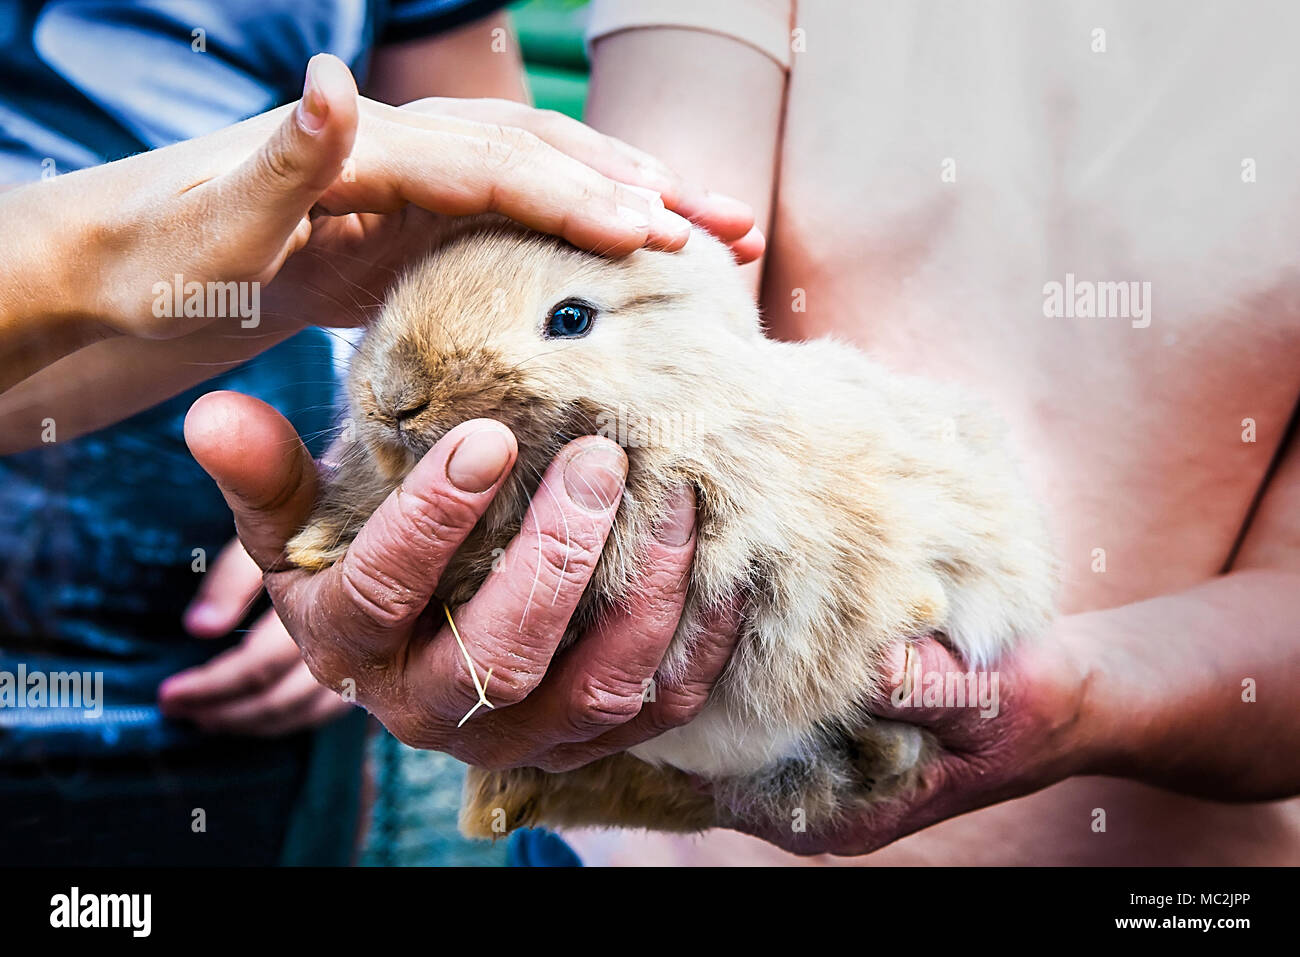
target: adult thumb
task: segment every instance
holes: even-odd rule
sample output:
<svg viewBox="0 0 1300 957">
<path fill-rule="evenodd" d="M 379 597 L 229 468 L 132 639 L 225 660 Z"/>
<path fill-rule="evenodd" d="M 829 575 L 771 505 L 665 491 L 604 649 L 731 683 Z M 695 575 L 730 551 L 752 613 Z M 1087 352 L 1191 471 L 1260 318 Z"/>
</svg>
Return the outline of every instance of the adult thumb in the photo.
<svg viewBox="0 0 1300 957">
<path fill-rule="evenodd" d="M 239 536 L 248 554 L 265 571 L 285 565 L 284 544 L 306 523 L 317 497 L 317 466 L 290 423 L 277 410 L 257 398 L 226 390 L 204 394 L 193 404 L 184 422 L 184 437 L 196 461 L 214 479 L 232 511 Z"/>
<path fill-rule="evenodd" d="M 303 95 L 261 147 L 229 176 L 233 187 L 245 198 L 243 205 L 259 219 L 268 236 L 289 237 L 326 189 L 335 182 L 353 148 L 358 122 L 358 96 L 355 81 L 348 67 L 334 55 L 318 54 L 308 63 Z"/>
</svg>

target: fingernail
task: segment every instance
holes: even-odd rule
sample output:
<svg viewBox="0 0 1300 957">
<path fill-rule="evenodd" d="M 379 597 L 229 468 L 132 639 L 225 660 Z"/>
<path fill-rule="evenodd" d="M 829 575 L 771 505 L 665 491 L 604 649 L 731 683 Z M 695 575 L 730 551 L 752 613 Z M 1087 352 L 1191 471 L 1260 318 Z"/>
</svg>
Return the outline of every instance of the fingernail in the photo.
<svg viewBox="0 0 1300 957">
<path fill-rule="evenodd" d="M 160 704 L 166 709 L 176 707 L 179 703 L 173 699 L 183 695 L 187 682 L 182 672 L 165 679 L 159 686 L 157 693 Z"/>
<path fill-rule="evenodd" d="M 651 220 L 654 231 L 676 236 L 689 233 L 692 227 L 690 221 L 679 215 L 669 210 L 661 208 L 651 209 Z"/>
<path fill-rule="evenodd" d="M 328 115 L 328 103 L 321 91 L 315 72 L 319 57 L 313 57 L 308 63 L 302 96 L 297 109 L 299 125 L 310 134 L 317 134 L 324 128 Z"/>
<path fill-rule="evenodd" d="M 646 213 L 631 207 L 621 205 L 617 207 L 617 214 L 622 221 L 631 228 L 638 229 L 649 229 L 650 221 Z"/>
<path fill-rule="evenodd" d="M 206 603 L 199 603 L 188 608 L 184 615 L 184 622 L 186 629 L 192 632 L 209 633 L 220 627 L 220 611 L 216 606 Z"/>
<path fill-rule="evenodd" d="M 653 206 L 662 207 L 664 204 L 662 194 L 652 189 L 624 183 L 623 188 L 628 190 L 640 196 L 645 199 Z"/>
<path fill-rule="evenodd" d="M 897 647 L 891 648 L 887 657 L 887 671 L 893 684 L 892 700 L 897 706 L 908 702 L 914 691 L 914 674 L 916 655 L 911 643 L 904 643 L 901 649 Z"/>
<path fill-rule="evenodd" d="M 566 491 L 570 498 L 590 511 L 601 512 L 610 508 L 617 500 L 626 476 L 627 462 L 626 457 L 618 447 L 604 441 L 594 443 L 573 457 L 566 465 L 564 477 Z"/>
<path fill-rule="evenodd" d="M 448 479 L 460 490 L 473 493 L 481 493 L 492 487 L 503 475 L 509 463 L 511 451 L 507 440 L 499 429 L 490 427 L 478 430 L 465 437 L 454 450 L 447 464 L 446 471 Z"/>
<path fill-rule="evenodd" d="M 694 489 L 690 486 L 682 486 L 673 492 L 669 500 L 667 512 L 659 528 L 658 537 L 661 542 L 670 546 L 683 546 L 689 541 L 694 529 L 696 515 Z"/>
<path fill-rule="evenodd" d="M 723 194 L 710 191 L 706 194 L 708 203 L 714 207 L 714 212 L 736 217 L 753 216 L 753 209 L 751 205 L 739 199 Z"/>
</svg>

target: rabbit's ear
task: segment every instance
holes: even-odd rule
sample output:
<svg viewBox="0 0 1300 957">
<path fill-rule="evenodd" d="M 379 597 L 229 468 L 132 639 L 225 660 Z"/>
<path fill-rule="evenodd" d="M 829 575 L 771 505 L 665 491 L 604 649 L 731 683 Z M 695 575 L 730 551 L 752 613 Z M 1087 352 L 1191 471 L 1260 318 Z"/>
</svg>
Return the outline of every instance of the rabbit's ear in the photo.
<svg viewBox="0 0 1300 957">
<path fill-rule="evenodd" d="M 703 314 L 717 317 L 728 330 L 746 337 L 760 337 L 762 333 L 759 311 L 754 292 L 745 273 L 741 272 L 729 248 L 704 230 L 696 228 L 684 248 L 671 253 L 643 249 L 629 257 L 646 271 L 642 281 L 653 283 L 658 290 L 677 290 L 686 292 L 695 308 Z"/>
</svg>

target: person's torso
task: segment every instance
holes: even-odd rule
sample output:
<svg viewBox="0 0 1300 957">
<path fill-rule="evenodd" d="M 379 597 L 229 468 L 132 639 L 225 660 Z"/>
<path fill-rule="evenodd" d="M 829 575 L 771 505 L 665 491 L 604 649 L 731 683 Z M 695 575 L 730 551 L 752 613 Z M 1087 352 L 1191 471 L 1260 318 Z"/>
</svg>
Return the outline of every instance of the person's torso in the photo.
<svg viewBox="0 0 1300 957">
<path fill-rule="evenodd" d="M 1286 428 L 1300 387 L 1300 276 L 1292 266 L 1300 246 L 1300 134 L 1292 120 L 1300 106 L 1300 62 L 1293 51 L 1300 10 L 1286 4 L 1075 3 L 1039 0 L 1005 3 L 797 0 L 804 50 L 793 53 L 774 222 L 763 287 L 764 313 L 773 335 L 794 339 L 830 334 L 853 340 L 893 369 L 963 383 L 1006 416 L 1034 488 L 1047 506 L 1063 569 L 1063 611 L 1107 608 L 1192 586 L 1222 571 Z M 1234 806 L 1191 800 L 1125 781 L 1077 777 L 1038 794 L 942 823 L 853 864 L 1294 863 L 1300 859 L 1300 809 L 1296 802 Z M 621 839 L 598 853 L 610 860 L 667 863 L 797 861 L 755 839 L 716 831 L 698 842 L 665 838 Z M 1108 833 L 1090 828 L 1096 807 L 1108 809 Z M 1257 441 L 1242 442 L 1249 418 Z"/>
<path fill-rule="evenodd" d="M 959 381 L 995 403 L 1009 421 L 1031 478 L 1047 508 L 1063 568 L 1063 612 L 1107 608 L 1192 586 L 1223 570 L 1296 405 L 1300 374 L 1300 276 L 1292 265 L 1300 244 L 1300 134 L 1288 120 L 1300 106 L 1300 68 L 1290 39 L 1300 27 L 1300 11 L 1282 3 L 1189 8 L 1181 3 L 870 3 L 799 0 L 809 51 L 793 58 L 776 226 L 764 289 L 775 335 L 845 334 L 897 369 Z M 1300 813 L 1294 804 L 1227 806 L 1181 798 L 1128 782 L 1077 778 L 1037 795 L 945 823 L 868 858 L 872 863 L 1281 862 L 1300 860 Z M 1111 808 L 1109 833 L 1093 834 L 1090 815 L 1095 807 Z M 808 313 L 791 313 L 789 289 L 806 286 Z"/>
</svg>

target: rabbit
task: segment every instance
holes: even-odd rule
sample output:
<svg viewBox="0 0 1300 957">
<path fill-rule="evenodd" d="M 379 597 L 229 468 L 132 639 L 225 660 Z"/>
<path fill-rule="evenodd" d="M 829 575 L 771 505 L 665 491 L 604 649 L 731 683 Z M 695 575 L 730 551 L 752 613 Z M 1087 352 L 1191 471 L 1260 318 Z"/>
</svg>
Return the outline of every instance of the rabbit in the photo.
<svg viewBox="0 0 1300 957">
<path fill-rule="evenodd" d="M 908 792 L 936 746 L 928 731 L 870 717 L 871 703 L 887 693 L 881 673 L 886 649 L 900 641 L 936 634 L 975 668 L 987 668 L 1018 639 L 1040 633 L 1053 614 L 1056 572 L 1040 513 L 1018 475 L 995 419 L 952 387 L 892 373 L 840 341 L 781 342 L 765 337 L 753 296 L 724 244 L 698 229 L 678 253 L 643 249 L 618 260 L 588 253 L 493 216 L 444 223 L 435 253 L 399 280 L 352 361 L 348 385 L 354 441 L 305 528 L 287 546 L 291 561 L 316 570 L 337 562 L 369 515 L 443 433 L 471 417 L 494 417 L 514 430 L 520 451 L 516 467 L 438 585 L 438 597 L 453 608 L 471 598 L 520 524 L 542 472 L 564 443 L 582 434 L 604 434 L 626 446 L 627 486 L 605 548 L 564 640 L 570 642 L 628 594 L 671 489 L 692 482 L 697 494 L 697 542 L 684 613 L 658 674 L 671 677 L 686 666 L 705 611 L 726 601 L 743 603 L 741 635 L 726 671 L 695 720 L 618 755 L 566 772 L 469 769 L 461 818 L 465 834 L 493 837 L 522 826 L 618 826 L 694 832 L 736 820 L 821 828 Z"/>
</svg>

